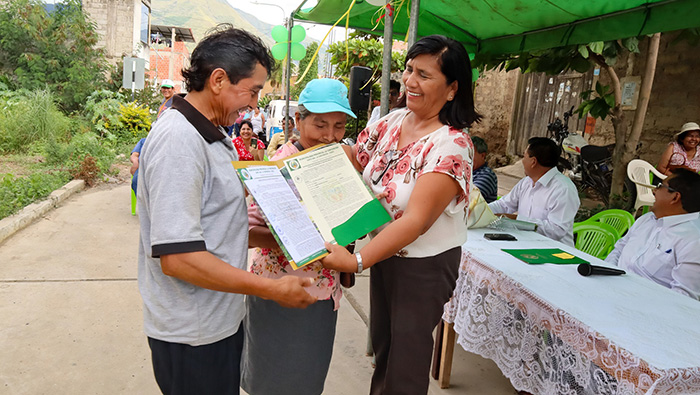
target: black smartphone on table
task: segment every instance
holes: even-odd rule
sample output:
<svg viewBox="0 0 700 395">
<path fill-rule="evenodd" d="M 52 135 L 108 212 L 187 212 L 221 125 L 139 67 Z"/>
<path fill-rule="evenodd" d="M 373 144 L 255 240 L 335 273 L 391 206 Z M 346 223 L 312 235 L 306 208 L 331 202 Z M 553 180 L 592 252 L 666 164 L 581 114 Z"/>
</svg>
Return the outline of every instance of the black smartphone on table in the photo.
<svg viewBox="0 0 700 395">
<path fill-rule="evenodd" d="M 484 238 L 488 240 L 503 241 L 517 241 L 517 238 L 510 234 L 504 233 L 486 233 L 485 235 L 484 233 Z"/>
</svg>

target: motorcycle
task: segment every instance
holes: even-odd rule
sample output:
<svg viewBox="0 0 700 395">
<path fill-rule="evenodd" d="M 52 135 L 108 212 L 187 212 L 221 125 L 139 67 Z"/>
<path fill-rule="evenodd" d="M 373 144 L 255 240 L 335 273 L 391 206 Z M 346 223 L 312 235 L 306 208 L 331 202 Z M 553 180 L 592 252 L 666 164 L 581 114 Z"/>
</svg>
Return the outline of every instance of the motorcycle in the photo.
<svg viewBox="0 0 700 395">
<path fill-rule="evenodd" d="M 558 117 L 546 127 L 550 138 L 558 144 L 563 154 L 559 159 L 558 169 L 575 183 L 579 191 L 583 191 L 591 187 L 597 193 L 604 204 L 608 207 L 613 167 L 612 162 L 612 156 L 615 145 L 597 146 L 588 144 L 583 135 L 569 131 L 568 124 L 573 112 L 573 105 L 570 110 L 563 114 L 563 122 Z M 636 190 L 628 178 L 623 189 L 625 195 L 632 195 L 631 198 L 626 196 L 625 209 L 631 208 L 635 199 Z"/>
</svg>

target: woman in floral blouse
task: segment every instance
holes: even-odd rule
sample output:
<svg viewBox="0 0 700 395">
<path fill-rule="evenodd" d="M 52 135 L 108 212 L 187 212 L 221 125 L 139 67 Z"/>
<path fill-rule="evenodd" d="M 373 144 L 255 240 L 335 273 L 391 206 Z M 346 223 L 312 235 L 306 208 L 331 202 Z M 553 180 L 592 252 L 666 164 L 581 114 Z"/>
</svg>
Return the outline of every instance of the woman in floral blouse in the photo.
<svg viewBox="0 0 700 395">
<path fill-rule="evenodd" d="M 252 124 L 250 120 L 241 120 L 240 137 L 235 137 L 232 141 L 237 151 L 240 160 L 243 161 L 254 161 L 252 160 L 263 161 L 265 146 L 257 137 L 254 137 L 253 128 Z"/>
<path fill-rule="evenodd" d="M 465 128 L 481 118 L 474 108 L 471 85 L 471 68 L 468 56 L 463 46 L 452 39 L 435 35 L 420 39 L 407 53 L 403 81 L 405 87 L 406 109 L 394 111 L 361 132 L 356 146 L 346 149 L 356 167 L 375 194 L 385 193 L 384 206 L 394 219 L 374 233 L 371 241 L 354 255 L 341 246 L 326 245 L 331 254 L 323 260 L 324 267 L 344 272 L 359 272 L 371 266 L 370 294 L 371 304 L 371 336 L 377 364 L 371 383 L 371 394 L 427 394 L 432 346 L 432 331 L 440 320 L 444 305 L 452 295 L 457 277 L 462 245 L 468 236 L 466 224 L 473 152 L 472 142 Z"/>
<path fill-rule="evenodd" d="M 280 278 L 284 276 L 295 276 L 310 279 L 314 283 L 305 289 L 320 300 L 303 310 L 282 307 L 276 302 L 253 296 L 247 298 L 248 313 L 245 319 L 246 336 L 242 364 L 242 389 L 251 394 L 320 395 L 323 391 L 324 384 L 331 358 L 336 326 L 337 312 L 342 294 L 339 284 L 339 272 L 324 268 L 318 260 L 297 270 L 292 269 L 267 227 L 256 205 L 252 205 L 248 210 L 251 239 L 266 239 L 267 243 L 256 248 L 253 254 L 251 272 L 269 278 Z M 350 108 L 346 88 L 340 81 L 329 79 L 318 79 L 310 81 L 300 95 L 298 109 L 295 116 L 300 135 L 298 140 L 287 143 L 278 149 L 272 160 L 278 160 L 319 144 L 337 143 L 344 137 L 347 116 L 356 117 Z"/>
</svg>

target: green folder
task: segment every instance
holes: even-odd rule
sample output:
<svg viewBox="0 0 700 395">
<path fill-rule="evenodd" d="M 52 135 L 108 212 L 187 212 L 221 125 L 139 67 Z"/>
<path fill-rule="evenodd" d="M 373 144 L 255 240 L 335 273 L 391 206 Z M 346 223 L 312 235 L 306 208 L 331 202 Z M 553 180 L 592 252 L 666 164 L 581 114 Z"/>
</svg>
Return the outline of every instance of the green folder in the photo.
<svg viewBox="0 0 700 395">
<path fill-rule="evenodd" d="M 546 263 L 559 264 L 574 264 L 589 263 L 585 260 L 560 249 L 554 248 L 552 249 L 503 249 L 501 250 L 528 264 L 542 264 Z"/>
</svg>

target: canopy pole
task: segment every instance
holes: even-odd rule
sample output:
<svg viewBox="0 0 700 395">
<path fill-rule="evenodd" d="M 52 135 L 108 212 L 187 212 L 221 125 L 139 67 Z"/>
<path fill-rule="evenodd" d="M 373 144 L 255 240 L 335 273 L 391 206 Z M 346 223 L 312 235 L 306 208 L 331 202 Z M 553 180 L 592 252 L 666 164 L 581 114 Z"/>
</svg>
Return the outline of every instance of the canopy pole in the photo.
<svg viewBox="0 0 700 395">
<path fill-rule="evenodd" d="M 420 4 L 420 0 L 411 0 L 410 19 L 409 23 L 408 40 L 408 48 L 412 47 L 417 40 L 417 32 L 419 16 Z"/>
<path fill-rule="evenodd" d="M 386 0 L 384 19 L 383 53 L 383 57 L 381 81 L 381 98 L 380 115 L 383 116 L 389 113 L 389 101 L 391 73 L 392 57 L 393 31 L 393 13 L 390 8 L 391 0 Z"/>
</svg>

